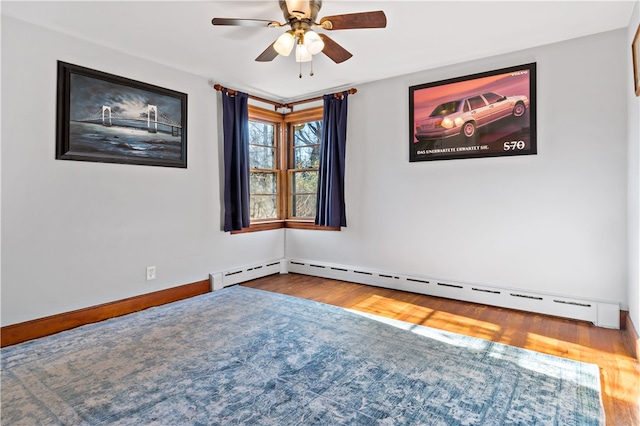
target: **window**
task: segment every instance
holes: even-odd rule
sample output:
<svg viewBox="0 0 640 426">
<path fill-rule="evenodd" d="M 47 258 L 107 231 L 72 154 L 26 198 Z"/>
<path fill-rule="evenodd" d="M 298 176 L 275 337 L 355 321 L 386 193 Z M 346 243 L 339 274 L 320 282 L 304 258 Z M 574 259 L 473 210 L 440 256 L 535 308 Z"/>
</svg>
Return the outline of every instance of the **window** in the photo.
<svg viewBox="0 0 640 426">
<path fill-rule="evenodd" d="M 287 173 L 288 193 L 287 202 L 288 208 L 287 219 L 303 219 L 314 220 L 316 212 L 316 202 L 320 157 L 320 148 L 322 132 L 322 108 L 298 113 L 292 113 L 286 116 L 289 139 L 289 157 Z"/>
<path fill-rule="evenodd" d="M 281 124 L 280 114 L 270 114 L 266 111 L 256 111 L 252 114 L 250 108 L 249 119 L 249 154 L 250 176 L 250 216 L 251 222 L 280 219 L 279 186 L 279 178 L 280 165 L 278 159 L 278 150 L 280 138 Z"/>
<path fill-rule="evenodd" d="M 474 96 L 476 97 L 469 98 L 469 100 L 468 100 L 472 110 L 474 110 L 485 106 L 486 105 L 484 100 L 479 96 Z"/>
<path fill-rule="evenodd" d="M 490 92 L 483 94 L 484 98 L 486 99 L 489 104 L 493 104 L 502 100 L 503 100 L 503 97 L 494 93 Z"/>
<path fill-rule="evenodd" d="M 336 230 L 341 228 L 318 227 L 314 224 L 319 171 L 323 108 L 319 107 L 283 114 L 249 105 L 250 204 L 251 227 L 246 230 L 232 232 L 238 233 L 287 227 L 296 228 Z"/>
<path fill-rule="evenodd" d="M 430 116 L 433 117 L 452 114 L 458 110 L 460 103 L 459 99 L 456 101 L 451 101 L 440 105 L 436 107 Z"/>
</svg>

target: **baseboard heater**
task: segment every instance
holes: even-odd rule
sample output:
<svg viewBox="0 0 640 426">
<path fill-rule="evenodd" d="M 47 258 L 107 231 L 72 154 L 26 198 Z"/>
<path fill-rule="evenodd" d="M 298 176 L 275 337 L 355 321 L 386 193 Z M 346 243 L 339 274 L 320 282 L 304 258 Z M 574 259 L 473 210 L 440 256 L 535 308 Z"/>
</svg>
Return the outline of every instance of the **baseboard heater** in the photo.
<svg viewBox="0 0 640 426">
<path fill-rule="evenodd" d="M 456 282 L 367 269 L 302 260 L 289 259 L 287 268 L 288 272 L 317 276 L 435 296 L 550 315 L 591 322 L 597 326 L 616 329 L 620 329 L 620 308 L 617 302 L 584 299 L 548 294 L 544 294 L 516 289 L 502 288 L 476 284 Z"/>
<path fill-rule="evenodd" d="M 263 263 L 250 265 L 210 274 L 211 288 L 214 291 L 233 285 L 274 274 L 287 273 L 287 263 L 286 259 L 280 259 Z"/>
<path fill-rule="evenodd" d="M 217 273 L 210 274 L 211 286 L 214 290 L 273 274 L 290 272 L 363 284 L 488 305 L 520 310 L 590 322 L 599 327 L 620 329 L 620 305 L 616 302 L 586 299 L 514 289 L 410 275 L 313 261 L 292 259 L 281 259 L 273 261 Z"/>
</svg>

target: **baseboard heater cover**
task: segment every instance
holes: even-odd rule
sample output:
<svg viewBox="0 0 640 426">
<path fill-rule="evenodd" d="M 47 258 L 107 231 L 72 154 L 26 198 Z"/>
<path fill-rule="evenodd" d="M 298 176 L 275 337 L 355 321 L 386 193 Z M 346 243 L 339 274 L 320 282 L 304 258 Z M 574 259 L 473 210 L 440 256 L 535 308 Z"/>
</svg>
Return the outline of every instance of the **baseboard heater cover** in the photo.
<svg viewBox="0 0 640 426">
<path fill-rule="evenodd" d="M 363 268 L 294 259 L 288 259 L 284 268 L 289 272 L 334 279 L 434 296 L 538 313 L 591 322 L 597 326 L 607 328 L 620 329 L 620 305 L 616 302 L 584 299 L 532 292 L 518 289 L 513 289 L 445 280 L 433 279 L 427 277 L 406 275 L 387 271 L 379 271 Z"/>
<path fill-rule="evenodd" d="M 446 298 L 562 317 L 591 322 L 597 326 L 607 328 L 620 329 L 620 303 L 607 301 L 582 299 L 485 285 L 457 282 L 369 269 L 295 259 L 280 259 L 258 264 L 244 266 L 210 274 L 211 288 L 215 291 L 233 285 L 274 274 L 283 274 L 289 272 L 334 279 Z"/>
<path fill-rule="evenodd" d="M 211 288 L 214 291 L 233 285 L 274 274 L 287 273 L 287 263 L 286 259 L 280 259 L 263 263 L 250 265 L 220 272 L 210 273 Z"/>
</svg>

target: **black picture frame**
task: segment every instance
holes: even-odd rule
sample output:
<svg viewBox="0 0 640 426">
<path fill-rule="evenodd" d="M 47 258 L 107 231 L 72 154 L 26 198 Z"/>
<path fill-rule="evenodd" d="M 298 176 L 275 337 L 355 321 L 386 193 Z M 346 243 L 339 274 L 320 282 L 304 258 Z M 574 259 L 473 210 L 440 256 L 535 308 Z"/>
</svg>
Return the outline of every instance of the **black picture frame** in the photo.
<svg viewBox="0 0 640 426">
<path fill-rule="evenodd" d="M 57 79 L 57 106 L 56 159 L 183 168 L 187 168 L 187 94 L 119 76 L 64 62 L 58 60 Z"/>
<path fill-rule="evenodd" d="M 409 142 L 410 162 L 537 154 L 536 123 L 536 62 L 423 84 L 409 87 Z"/>
<path fill-rule="evenodd" d="M 631 47 L 632 49 L 633 76 L 634 82 L 634 91 L 636 96 L 640 96 L 640 24 L 639 24 L 633 39 Z"/>
</svg>

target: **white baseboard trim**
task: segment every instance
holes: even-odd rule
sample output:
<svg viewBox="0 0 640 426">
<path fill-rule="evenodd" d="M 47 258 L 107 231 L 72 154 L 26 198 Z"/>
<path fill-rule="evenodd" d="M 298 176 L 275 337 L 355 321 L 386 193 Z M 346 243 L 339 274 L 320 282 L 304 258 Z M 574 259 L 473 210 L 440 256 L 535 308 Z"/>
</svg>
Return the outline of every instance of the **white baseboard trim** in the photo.
<svg viewBox="0 0 640 426">
<path fill-rule="evenodd" d="M 620 329 L 620 305 L 616 302 L 587 299 L 569 296 L 542 293 L 519 289 L 515 289 L 411 275 L 314 261 L 294 259 L 282 259 L 210 274 L 211 286 L 214 291 L 228 286 L 274 274 L 291 272 L 393 289 L 458 300 L 532 312 L 591 322 L 597 326 L 607 328 Z"/>
</svg>

